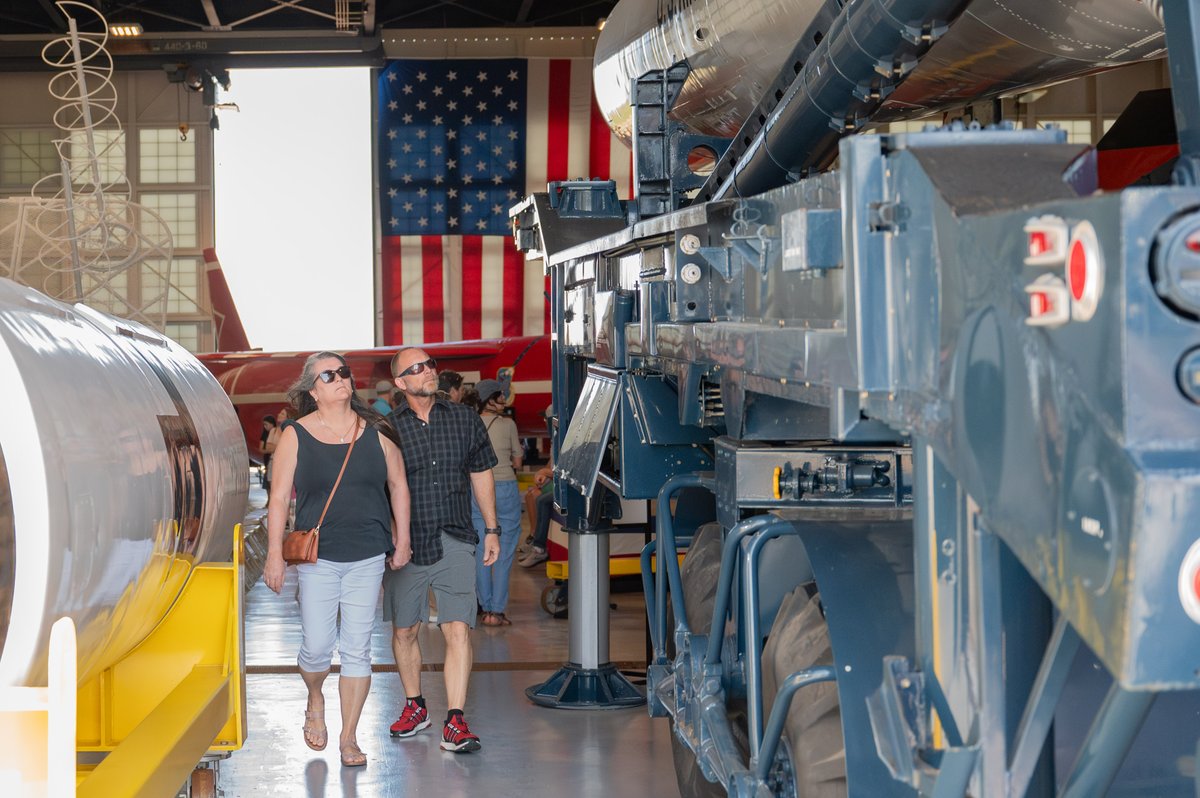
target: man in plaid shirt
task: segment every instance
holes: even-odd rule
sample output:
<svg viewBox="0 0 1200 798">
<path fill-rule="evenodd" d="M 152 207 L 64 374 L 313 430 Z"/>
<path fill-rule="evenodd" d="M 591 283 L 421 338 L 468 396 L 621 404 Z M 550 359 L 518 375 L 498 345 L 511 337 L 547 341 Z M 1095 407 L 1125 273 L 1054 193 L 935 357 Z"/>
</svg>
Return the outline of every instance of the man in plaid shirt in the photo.
<svg viewBox="0 0 1200 798">
<path fill-rule="evenodd" d="M 445 750 L 463 754 L 480 749 L 479 737 L 471 732 L 463 716 L 472 660 L 469 632 L 476 620 L 475 547 L 482 542 L 485 566 L 496 561 L 500 547 L 500 530 L 497 526 L 492 468 L 498 462 L 481 419 L 474 409 L 450 402 L 438 393 L 436 362 L 418 347 L 399 350 L 390 364 L 396 385 L 408 401 L 389 416 L 399 433 L 411 497 L 411 523 L 412 561 L 398 571 L 389 571 L 384 580 L 384 618 L 393 624 L 392 648 L 407 700 L 398 720 L 389 728 L 393 737 L 409 737 L 431 725 L 420 685 L 422 657 L 418 640 L 419 623 L 429 621 L 428 591 L 432 588 L 437 603 L 439 624 L 446 641 L 444 677 L 449 708 L 440 745 Z M 483 541 L 479 541 L 472 524 L 470 498 L 473 493 L 487 527 Z"/>
</svg>

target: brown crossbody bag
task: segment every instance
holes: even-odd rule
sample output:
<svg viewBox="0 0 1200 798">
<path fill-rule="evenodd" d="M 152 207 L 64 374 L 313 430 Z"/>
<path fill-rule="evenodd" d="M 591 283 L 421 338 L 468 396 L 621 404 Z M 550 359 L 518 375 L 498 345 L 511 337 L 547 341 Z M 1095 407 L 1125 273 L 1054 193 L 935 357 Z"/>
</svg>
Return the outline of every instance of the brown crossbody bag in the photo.
<svg viewBox="0 0 1200 798">
<path fill-rule="evenodd" d="M 358 436 L 356 420 L 355 438 L 351 441 L 340 471 L 326 502 L 316 526 L 309 530 L 294 530 L 287 534 L 283 542 L 283 557 L 286 564 L 293 565 L 317 562 L 320 528 L 346 469 L 349 460 Z"/>
</svg>

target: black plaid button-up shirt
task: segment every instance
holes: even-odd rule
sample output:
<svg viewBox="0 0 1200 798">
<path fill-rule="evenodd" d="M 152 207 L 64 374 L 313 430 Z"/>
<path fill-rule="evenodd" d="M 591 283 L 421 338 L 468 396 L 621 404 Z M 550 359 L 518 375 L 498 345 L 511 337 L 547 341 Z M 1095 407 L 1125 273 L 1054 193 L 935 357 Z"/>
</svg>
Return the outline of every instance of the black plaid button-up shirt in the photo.
<svg viewBox="0 0 1200 798">
<path fill-rule="evenodd" d="M 479 543 L 471 518 L 471 483 L 469 474 L 490 470 L 498 462 L 485 428 L 478 414 L 469 408 L 438 397 L 431 408 L 427 424 L 406 404 L 395 410 L 389 417 L 399 434 L 410 493 L 412 561 L 419 565 L 430 565 L 439 561 L 443 555 L 441 532 L 468 543 Z"/>
</svg>

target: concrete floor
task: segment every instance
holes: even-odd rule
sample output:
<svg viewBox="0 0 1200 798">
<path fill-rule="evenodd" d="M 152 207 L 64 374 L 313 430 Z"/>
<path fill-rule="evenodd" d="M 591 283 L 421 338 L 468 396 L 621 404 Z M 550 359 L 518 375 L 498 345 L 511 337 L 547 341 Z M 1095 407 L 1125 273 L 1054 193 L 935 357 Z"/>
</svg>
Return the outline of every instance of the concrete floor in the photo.
<svg viewBox="0 0 1200 798">
<path fill-rule="evenodd" d="M 540 593 L 549 582 L 542 567 L 527 570 L 514 565 L 509 610 L 512 627 L 479 627 L 471 634 L 476 658 L 465 715 L 484 746 L 478 754 L 456 755 L 439 750 L 440 724 L 446 709 L 440 667 L 444 653 L 439 630 L 431 624 L 420 632 L 429 671 L 421 684 L 435 725 L 408 740 L 392 740 L 387 728 L 398 715 L 404 697 L 389 649 L 389 629 L 379 620 L 373 640 L 374 680 L 357 736 L 370 762 L 365 768 L 342 768 L 336 747 L 339 723 L 335 673 L 325 684 L 330 745 L 321 753 L 306 748 L 301 733 L 306 694 L 296 670 L 299 625 L 294 568 L 290 569 L 282 596 L 276 596 L 260 582 L 248 594 L 246 608 L 248 739 L 244 748 L 219 765 L 219 788 L 226 798 L 257 796 L 360 797 L 428 795 L 444 796 L 634 796 L 677 797 L 667 723 L 649 719 L 644 708 L 603 711 L 569 711 L 540 708 L 526 700 L 523 689 L 546 679 L 567 657 L 568 621 L 554 619 L 539 607 Z M 610 651 L 613 662 L 645 669 L 645 607 L 640 593 L 616 593 L 610 625 Z"/>
</svg>

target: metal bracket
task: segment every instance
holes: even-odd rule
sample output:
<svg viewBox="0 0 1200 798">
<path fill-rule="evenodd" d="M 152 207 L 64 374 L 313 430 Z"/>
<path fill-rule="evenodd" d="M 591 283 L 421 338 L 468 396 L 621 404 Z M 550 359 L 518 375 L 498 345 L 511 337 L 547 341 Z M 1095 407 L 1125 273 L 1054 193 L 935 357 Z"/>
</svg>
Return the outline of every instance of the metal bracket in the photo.
<svg viewBox="0 0 1200 798">
<path fill-rule="evenodd" d="M 700 187 L 708 177 L 692 171 L 689 165 L 689 154 L 699 146 L 712 151 L 715 160 L 719 160 L 728 146 L 728 139 L 691 133 L 681 124 L 669 118 L 669 113 L 677 99 L 691 69 L 684 60 L 664 70 L 651 71 L 636 79 L 632 88 L 634 121 L 633 130 L 634 165 L 638 218 L 644 219 L 679 209 L 685 202 L 689 191 Z"/>
<path fill-rule="evenodd" d="M 964 744 L 947 706 L 937 679 L 913 668 L 905 657 L 884 657 L 884 676 L 880 688 L 867 699 L 868 711 L 878 754 L 894 779 L 918 789 L 921 794 L 937 798 L 961 798 L 965 793 L 980 753 L 979 743 Z M 931 750 L 927 723 L 930 707 L 937 712 L 950 746 L 937 750 Z"/>
<path fill-rule="evenodd" d="M 901 203 L 891 202 L 871 202 L 868 207 L 868 221 L 869 229 L 873 232 L 903 232 L 905 224 L 909 216 L 908 208 Z"/>
<path fill-rule="evenodd" d="M 927 715 L 923 674 L 911 668 L 906 657 L 885 656 L 883 681 L 880 688 L 868 698 L 868 710 L 877 750 L 892 777 L 901 782 L 915 786 L 919 783 L 915 763 L 918 750 L 926 739 L 925 719 Z"/>
<path fill-rule="evenodd" d="M 733 279 L 734 271 L 730 248 L 721 246 L 700 247 L 695 254 L 702 259 L 728 283 Z"/>
<path fill-rule="evenodd" d="M 563 218 L 624 218 L 625 211 L 618 195 L 615 180 L 571 180 L 569 181 L 552 181 L 548 185 L 550 207 L 558 211 L 559 216 Z"/>
</svg>

